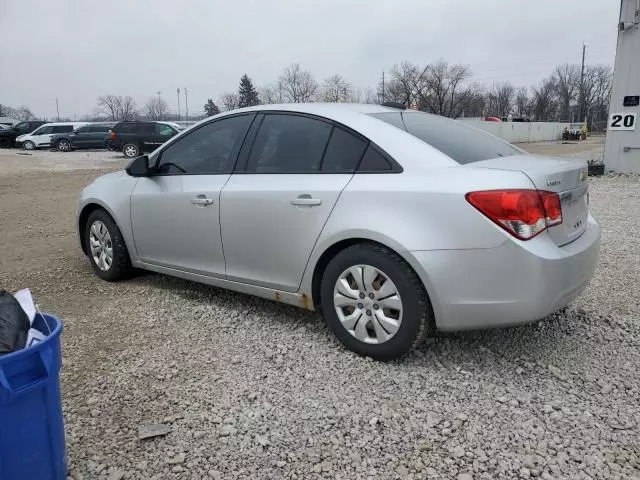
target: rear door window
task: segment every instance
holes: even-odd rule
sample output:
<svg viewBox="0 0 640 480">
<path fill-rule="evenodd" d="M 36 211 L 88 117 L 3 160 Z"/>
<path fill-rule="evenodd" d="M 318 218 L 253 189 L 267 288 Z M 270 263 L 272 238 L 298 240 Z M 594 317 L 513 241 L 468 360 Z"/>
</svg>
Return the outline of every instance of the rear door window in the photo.
<svg viewBox="0 0 640 480">
<path fill-rule="evenodd" d="M 503 157 L 522 154 L 520 150 L 504 141 L 459 121 L 440 116 L 418 112 L 402 111 L 404 112 L 390 112 L 370 114 L 374 117 L 400 128 L 404 125 L 406 131 L 448 156 L 460 164 L 472 163 L 498 157 Z"/>
<path fill-rule="evenodd" d="M 73 125 L 60 125 L 58 126 L 54 126 L 52 132 L 53 133 L 65 133 L 72 132 L 73 130 Z"/>
<path fill-rule="evenodd" d="M 332 129 L 332 124 L 304 116 L 284 114 L 267 114 L 264 119 L 257 134 L 251 151 L 246 169 L 247 173 L 314 173 L 320 171 L 322 158 Z"/>
<path fill-rule="evenodd" d="M 156 124 L 155 127 L 155 134 L 164 137 L 170 137 L 174 135 L 176 133 L 174 129 L 169 126 L 165 124 Z"/>
<path fill-rule="evenodd" d="M 367 141 L 348 132 L 339 127 L 334 127 L 322 162 L 321 171 L 328 173 L 349 173 L 355 171 L 367 147 Z"/>
<path fill-rule="evenodd" d="M 384 155 L 371 145 L 370 146 L 365 153 L 359 168 L 359 173 L 368 173 L 389 172 L 393 170 L 393 167 L 390 161 L 386 159 Z"/>
</svg>

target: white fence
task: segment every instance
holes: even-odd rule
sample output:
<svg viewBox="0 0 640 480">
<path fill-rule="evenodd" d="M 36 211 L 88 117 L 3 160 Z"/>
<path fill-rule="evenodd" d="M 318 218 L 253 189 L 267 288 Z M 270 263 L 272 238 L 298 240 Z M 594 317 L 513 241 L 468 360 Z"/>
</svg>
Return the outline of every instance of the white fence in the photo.
<svg viewBox="0 0 640 480">
<path fill-rule="evenodd" d="M 534 142 L 558 140 L 562 140 L 562 130 L 570 125 L 568 123 L 554 122 L 497 122 L 485 121 L 477 119 L 470 119 L 460 118 L 459 120 L 503 139 L 511 143 L 526 142 Z"/>
</svg>

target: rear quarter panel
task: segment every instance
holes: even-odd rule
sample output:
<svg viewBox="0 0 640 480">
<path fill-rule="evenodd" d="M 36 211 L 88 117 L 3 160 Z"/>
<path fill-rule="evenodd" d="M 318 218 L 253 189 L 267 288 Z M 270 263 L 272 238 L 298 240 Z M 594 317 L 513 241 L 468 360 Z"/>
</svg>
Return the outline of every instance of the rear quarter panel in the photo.
<svg viewBox="0 0 640 480">
<path fill-rule="evenodd" d="M 394 250 L 406 260 L 416 271 L 429 291 L 429 272 L 424 272 L 412 252 L 442 250 L 485 249 L 497 247 L 505 242 L 508 234 L 485 217 L 466 201 L 464 194 L 476 190 L 507 188 L 532 188 L 532 184 L 522 172 L 503 172 L 457 166 L 426 170 L 421 173 L 379 174 L 356 174 L 341 195 L 315 246 L 303 278 L 301 289 L 303 293 L 310 294 L 314 269 L 321 255 L 334 244 L 347 239 L 362 239 L 378 242 Z"/>
</svg>

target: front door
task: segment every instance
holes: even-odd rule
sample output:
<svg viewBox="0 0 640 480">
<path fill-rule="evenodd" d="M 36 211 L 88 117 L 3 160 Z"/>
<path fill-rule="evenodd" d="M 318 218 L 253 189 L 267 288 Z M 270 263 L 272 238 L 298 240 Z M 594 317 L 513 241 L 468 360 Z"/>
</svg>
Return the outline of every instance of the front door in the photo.
<svg viewBox="0 0 640 480">
<path fill-rule="evenodd" d="M 92 136 L 95 135 L 91 130 L 95 127 L 89 126 L 84 126 L 77 129 L 73 135 L 72 133 L 70 137 L 72 140 L 74 148 L 87 148 L 91 145 Z"/>
<path fill-rule="evenodd" d="M 298 290 L 310 254 L 339 196 L 350 180 L 367 145 L 366 140 L 316 117 L 274 113 L 266 115 L 257 133 L 252 147 L 243 147 L 242 160 L 248 149 L 246 165 L 241 173 L 234 174 L 224 188 L 221 197 L 221 224 L 228 279 L 293 292 Z"/>
<path fill-rule="evenodd" d="M 36 147 L 42 147 L 50 145 L 50 139 L 54 129 L 54 127 L 49 125 L 50 126 L 45 126 L 41 127 L 33 132 L 28 140 L 32 141 Z"/>
<path fill-rule="evenodd" d="M 220 193 L 234 167 L 237 154 L 254 115 L 239 115 L 221 119 L 201 126 L 184 136 L 161 151 L 151 160 L 155 165 L 155 172 L 153 176 L 138 181 L 131 195 L 131 216 L 134 241 L 139 260 L 146 263 L 216 277 L 225 277 L 225 266 L 219 222 L 220 204 Z"/>
</svg>

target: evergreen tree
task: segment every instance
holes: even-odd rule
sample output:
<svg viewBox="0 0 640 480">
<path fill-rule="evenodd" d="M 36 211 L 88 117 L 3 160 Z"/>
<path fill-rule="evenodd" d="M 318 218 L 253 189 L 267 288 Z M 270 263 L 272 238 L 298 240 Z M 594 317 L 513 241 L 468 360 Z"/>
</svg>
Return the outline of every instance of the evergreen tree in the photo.
<svg viewBox="0 0 640 480">
<path fill-rule="evenodd" d="M 218 106 L 214 103 L 212 99 L 208 99 L 206 104 L 204 105 L 204 109 L 206 113 L 206 116 L 209 117 L 217 114 L 220 113 Z"/>
<path fill-rule="evenodd" d="M 239 101 L 238 106 L 239 108 L 257 105 L 260 104 L 258 93 L 254 87 L 249 77 L 245 74 L 241 77 L 240 84 L 238 93 L 239 95 Z"/>
</svg>

